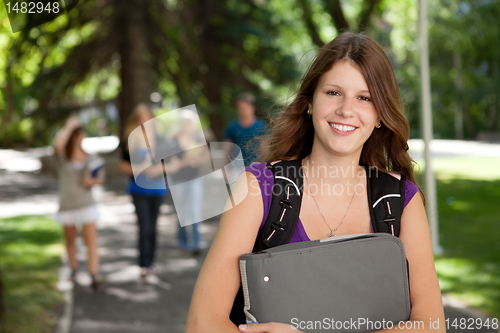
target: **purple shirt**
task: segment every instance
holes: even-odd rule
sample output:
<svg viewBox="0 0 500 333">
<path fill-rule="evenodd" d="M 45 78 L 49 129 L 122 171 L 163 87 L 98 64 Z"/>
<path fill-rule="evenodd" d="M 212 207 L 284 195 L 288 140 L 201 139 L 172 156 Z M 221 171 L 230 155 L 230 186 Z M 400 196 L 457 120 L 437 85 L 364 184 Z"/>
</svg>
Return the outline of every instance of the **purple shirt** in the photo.
<svg viewBox="0 0 500 333">
<path fill-rule="evenodd" d="M 263 219 L 260 226 L 259 230 L 262 229 L 268 216 L 271 204 L 272 196 L 272 188 L 274 184 L 274 178 L 272 172 L 267 168 L 266 163 L 254 163 L 245 169 L 255 175 L 259 183 L 262 195 L 264 211 Z M 306 241 L 311 241 L 305 231 L 305 230 L 303 225 L 299 217 L 296 228 L 289 243 L 292 243 Z M 405 201 L 404 208 L 410 202 L 413 197 L 420 189 L 414 183 L 407 179 L 405 180 Z"/>
</svg>

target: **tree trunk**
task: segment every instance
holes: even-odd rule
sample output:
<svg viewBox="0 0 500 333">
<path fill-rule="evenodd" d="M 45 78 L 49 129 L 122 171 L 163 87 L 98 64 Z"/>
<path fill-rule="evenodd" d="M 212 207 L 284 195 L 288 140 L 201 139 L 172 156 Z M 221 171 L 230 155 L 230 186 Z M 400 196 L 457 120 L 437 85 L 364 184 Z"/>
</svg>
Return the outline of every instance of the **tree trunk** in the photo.
<svg viewBox="0 0 500 333">
<path fill-rule="evenodd" d="M 470 111 L 470 109 L 467 103 L 463 102 L 461 108 L 462 106 L 462 110 L 465 122 L 465 127 L 467 130 L 467 138 L 471 139 L 475 139 L 476 135 L 476 130 L 475 126 L 473 122 L 472 115 Z"/>
<path fill-rule="evenodd" d="M 462 61 L 460 54 L 454 51 L 452 59 L 454 66 L 457 71 L 457 76 L 455 80 L 455 85 L 457 92 L 457 97 L 459 105 L 457 113 L 462 116 L 462 120 L 465 124 L 465 128 L 467 129 L 467 137 L 470 139 L 475 139 L 476 132 L 472 117 L 466 97 L 463 91 Z M 462 138 L 465 136 L 462 132 Z"/>
<path fill-rule="evenodd" d="M 147 18 L 147 1 L 141 0 L 120 0 L 114 3 L 117 11 L 116 22 L 117 31 L 116 35 L 121 37 L 118 48 L 121 59 L 121 82 L 122 88 L 118 97 L 118 108 L 120 119 L 120 137 L 123 138 L 124 130 L 128 117 L 138 103 L 150 103 L 151 85 L 151 69 L 146 59 L 148 52 L 147 37 L 144 30 Z"/>
<path fill-rule="evenodd" d="M 467 137 L 471 139 L 475 139 L 476 131 L 470 111 L 463 89 L 462 61 L 460 54 L 454 51 L 452 58 L 453 64 L 457 71 L 457 75 L 455 79 L 455 87 L 457 91 L 456 95 L 459 103 L 457 114 L 460 118 L 460 115 L 464 121 L 465 119 L 465 127 L 467 130 Z M 460 136 L 464 137 L 464 135 L 458 131 L 457 136 Z"/>
<path fill-rule="evenodd" d="M 6 72 L 7 76 L 6 81 L 7 86 L 6 87 L 6 112 L 5 117 L 2 122 L 2 123 L 6 124 L 10 122 L 12 116 L 14 111 L 14 94 L 12 84 L 12 82 L 11 71 L 9 67 Z"/>
<path fill-rule="evenodd" d="M 209 70 L 201 77 L 201 79 L 206 96 L 208 100 L 208 115 L 210 122 L 210 126 L 218 141 L 222 141 L 224 130 L 224 122 L 220 112 L 221 102 L 221 97 L 220 90 L 222 85 L 221 83 L 223 79 L 222 75 L 222 71 L 218 62 L 218 50 L 220 46 L 215 37 L 215 31 L 210 18 L 214 17 L 216 5 L 213 0 L 204 0 L 204 8 L 200 6 L 201 11 L 197 14 L 202 18 L 203 32 L 201 36 L 202 46 L 202 53 L 204 56 L 204 62 Z"/>
<path fill-rule="evenodd" d="M 499 96 L 500 90 L 496 88 L 497 92 L 495 93 L 494 100 L 491 106 L 492 111 L 493 115 L 490 122 L 492 131 L 500 130 L 500 98 Z M 495 59 L 492 66 L 493 72 L 493 79 L 495 83 L 495 87 L 499 87 L 500 83 L 500 69 L 499 67 L 500 59 Z"/>
<path fill-rule="evenodd" d="M 2 280 L 2 275 L 0 270 L 0 324 L 2 321 L 2 319 L 5 312 L 4 299 L 3 294 L 4 296 L 4 290 Z"/>
<path fill-rule="evenodd" d="M 360 15 L 361 17 L 359 26 L 359 30 L 362 31 L 366 31 L 368 30 L 371 16 L 374 10 L 376 5 L 378 4 L 380 0 L 365 0 L 364 7 L 365 7 Z"/>
<path fill-rule="evenodd" d="M 463 102 L 464 104 L 463 95 L 463 85 L 462 64 L 462 60 L 460 55 L 458 52 L 454 52 L 452 57 L 453 61 L 453 65 L 457 72 L 454 82 L 457 93 L 457 97 L 458 103 L 457 107 L 455 110 L 455 139 L 463 140 L 464 136 L 463 131 Z"/>
<path fill-rule="evenodd" d="M 312 15 L 310 5 L 308 1 L 309 0 L 298 0 L 298 3 L 301 7 L 303 11 L 303 15 L 302 16 L 307 29 L 311 38 L 314 43 L 320 47 L 321 47 L 325 44 L 321 38 L 312 18 Z"/>
</svg>

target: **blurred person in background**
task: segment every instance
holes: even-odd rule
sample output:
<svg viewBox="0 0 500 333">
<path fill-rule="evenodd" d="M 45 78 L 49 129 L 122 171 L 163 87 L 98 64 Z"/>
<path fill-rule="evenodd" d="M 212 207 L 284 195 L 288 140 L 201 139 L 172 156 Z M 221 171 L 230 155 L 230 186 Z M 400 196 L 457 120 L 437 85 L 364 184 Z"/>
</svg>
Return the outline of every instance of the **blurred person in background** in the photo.
<svg viewBox="0 0 500 333">
<path fill-rule="evenodd" d="M 172 173 L 178 171 L 180 164 L 178 158 L 174 156 L 164 163 L 164 169 L 161 163 L 156 163 L 149 167 L 139 175 L 134 175 L 131 160 L 131 155 L 133 155 L 132 161 L 142 160 L 145 164 L 149 159 L 149 149 L 153 152 L 157 149 L 163 149 L 166 143 L 158 134 L 152 125 L 154 135 L 148 135 L 147 140 L 147 144 L 143 137 L 137 138 L 133 136 L 129 137 L 133 130 L 151 120 L 153 116 L 149 108 L 146 104 L 139 104 L 128 118 L 121 147 L 122 151 L 122 160 L 120 166 L 123 173 L 131 176 L 130 181 L 127 187 L 127 191 L 132 197 L 139 228 L 138 246 L 139 250 L 138 264 L 141 269 L 141 278 L 145 279 L 148 275 L 152 274 L 152 268 L 155 256 L 157 233 L 157 220 L 161 204 L 163 203 L 168 190 L 165 179 L 164 173 Z"/>
<path fill-rule="evenodd" d="M 257 162 L 259 157 L 258 154 L 259 148 L 263 143 L 258 140 L 257 138 L 266 134 L 269 129 L 267 124 L 262 120 L 255 116 L 255 112 L 256 108 L 255 103 L 255 97 L 249 93 L 244 93 L 239 95 L 234 99 L 238 114 L 238 119 L 233 121 L 228 124 L 225 130 L 224 140 L 229 143 L 234 143 L 241 149 L 244 165 L 248 166 L 253 162 Z M 231 161 L 237 156 L 229 144 L 224 145 L 225 158 Z"/>
<path fill-rule="evenodd" d="M 77 227 L 82 229 L 83 236 L 87 249 L 87 267 L 92 279 L 91 286 L 95 292 L 98 287 L 98 275 L 99 258 L 97 252 L 97 233 L 96 222 L 99 216 L 90 188 L 96 184 L 102 184 L 104 180 L 102 165 L 93 167 L 95 159 L 82 150 L 82 140 L 87 136 L 78 118 L 70 118 L 56 136 L 54 140 L 55 155 L 59 162 L 59 210 L 54 216 L 56 220 L 64 226 L 64 234 L 69 263 L 71 268 L 70 280 L 74 282 L 77 273 L 78 263 L 76 256 L 76 241 L 78 233 Z"/>
<path fill-rule="evenodd" d="M 183 110 L 180 114 L 179 125 L 177 133 L 174 138 L 174 144 L 180 147 L 181 153 L 178 154 L 182 166 L 178 172 L 170 176 L 169 181 L 172 181 L 171 185 L 178 184 L 183 184 L 175 188 L 176 200 L 175 206 L 179 220 L 178 239 L 181 252 L 185 253 L 190 250 L 194 256 L 198 256 L 201 252 L 200 243 L 201 238 L 198 228 L 203 199 L 203 180 L 199 176 L 201 166 L 209 161 L 209 156 L 203 132 L 199 126 L 199 121 L 197 116 L 192 110 Z M 187 228 L 191 229 L 190 245 L 189 245 Z"/>
</svg>

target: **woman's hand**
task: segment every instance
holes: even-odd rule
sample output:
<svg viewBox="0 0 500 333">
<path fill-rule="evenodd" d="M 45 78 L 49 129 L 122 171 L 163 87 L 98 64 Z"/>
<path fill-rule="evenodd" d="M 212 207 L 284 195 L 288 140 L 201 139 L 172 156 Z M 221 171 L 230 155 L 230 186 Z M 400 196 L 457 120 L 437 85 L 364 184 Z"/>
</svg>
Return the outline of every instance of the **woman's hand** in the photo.
<svg viewBox="0 0 500 333">
<path fill-rule="evenodd" d="M 103 184 L 104 182 L 104 177 L 100 176 L 96 177 L 83 177 L 81 183 L 83 187 L 90 188 L 94 185 L 97 184 Z"/>
<path fill-rule="evenodd" d="M 185 152 L 184 157 L 182 160 L 182 165 L 188 167 L 197 167 L 200 163 L 201 162 L 200 157 L 197 153 L 192 151 L 194 150 L 189 150 Z"/>
<path fill-rule="evenodd" d="M 95 178 L 93 178 L 94 182 L 94 184 L 104 184 L 104 177 L 100 176 L 99 176 Z"/>
<path fill-rule="evenodd" d="M 170 158 L 169 163 L 165 163 L 165 172 L 168 174 L 173 174 L 178 172 L 182 167 L 183 166 L 181 162 L 177 156 L 172 156 L 174 157 Z"/>
<path fill-rule="evenodd" d="M 208 162 L 209 155 L 207 146 L 198 146 L 200 147 L 191 148 L 185 151 L 185 152 L 181 161 L 182 166 L 187 167 L 196 167 L 200 166 L 204 163 Z"/>
<path fill-rule="evenodd" d="M 82 186 L 86 188 L 90 188 L 95 184 L 95 180 L 93 178 L 89 177 L 84 177 L 81 182 Z"/>
<path fill-rule="evenodd" d="M 78 117 L 71 117 L 69 118 L 68 118 L 64 126 L 70 130 L 72 130 L 78 127 L 82 126 L 82 124 Z"/>
<path fill-rule="evenodd" d="M 144 172 L 144 173 L 148 179 L 151 179 L 159 177 L 161 175 L 163 175 L 163 166 L 161 162 L 158 162 L 153 165 L 146 168 Z"/>
<path fill-rule="evenodd" d="M 241 325 L 238 327 L 241 332 L 264 333 L 286 333 L 290 332 L 299 333 L 305 333 L 301 331 L 289 324 L 271 322 L 268 323 L 264 323 L 252 324 Z"/>
<path fill-rule="evenodd" d="M 64 148 L 73 130 L 82 125 L 79 119 L 75 117 L 72 117 L 67 120 L 65 124 L 57 133 L 54 139 L 54 147 L 56 156 L 64 156 Z"/>
<path fill-rule="evenodd" d="M 182 165 L 179 159 L 175 156 L 173 157 L 172 157 L 168 163 L 164 163 L 160 162 L 156 163 L 153 165 L 146 168 L 144 172 L 148 178 L 156 178 L 163 175 L 164 173 L 171 174 L 178 172 L 181 169 Z"/>
</svg>

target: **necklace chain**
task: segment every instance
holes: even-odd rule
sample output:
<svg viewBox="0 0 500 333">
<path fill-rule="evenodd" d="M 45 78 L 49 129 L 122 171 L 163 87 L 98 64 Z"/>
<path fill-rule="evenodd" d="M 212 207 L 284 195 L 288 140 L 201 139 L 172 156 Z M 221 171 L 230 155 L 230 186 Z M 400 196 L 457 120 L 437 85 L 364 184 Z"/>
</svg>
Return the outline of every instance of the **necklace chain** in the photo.
<svg viewBox="0 0 500 333">
<path fill-rule="evenodd" d="M 321 210 L 315 198 L 315 197 L 310 190 L 309 182 L 305 173 L 302 174 L 304 174 L 304 178 L 306 181 L 308 190 L 312 197 L 321 216 L 322 216 L 323 220 L 328 227 L 331 231 L 328 235 L 328 237 L 332 237 L 336 236 L 335 231 L 337 231 L 342 225 L 346 217 L 351 205 L 354 198 L 356 192 L 355 190 L 360 181 L 360 178 L 358 174 L 358 181 L 356 185 L 354 187 L 354 192 L 352 196 L 346 211 L 343 218 L 338 226 L 334 229 L 331 228 Z M 303 162 L 302 165 L 303 167 Z"/>
</svg>

